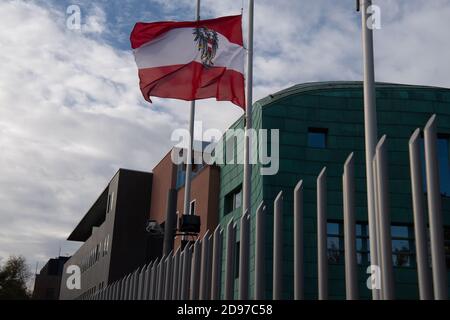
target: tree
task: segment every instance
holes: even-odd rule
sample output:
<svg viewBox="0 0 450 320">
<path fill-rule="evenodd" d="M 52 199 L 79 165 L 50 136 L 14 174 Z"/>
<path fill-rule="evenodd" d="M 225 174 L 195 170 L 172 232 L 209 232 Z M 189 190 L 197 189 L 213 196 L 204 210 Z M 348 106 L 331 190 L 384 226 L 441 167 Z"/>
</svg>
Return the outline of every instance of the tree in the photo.
<svg viewBox="0 0 450 320">
<path fill-rule="evenodd" d="M 26 285 L 27 282 L 31 276 L 31 273 L 27 265 L 24 257 L 20 256 L 11 256 L 6 262 L 3 266 L 0 266 L 0 300 L 20 300 L 29 299 L 30 295 Z"/>
</svg>

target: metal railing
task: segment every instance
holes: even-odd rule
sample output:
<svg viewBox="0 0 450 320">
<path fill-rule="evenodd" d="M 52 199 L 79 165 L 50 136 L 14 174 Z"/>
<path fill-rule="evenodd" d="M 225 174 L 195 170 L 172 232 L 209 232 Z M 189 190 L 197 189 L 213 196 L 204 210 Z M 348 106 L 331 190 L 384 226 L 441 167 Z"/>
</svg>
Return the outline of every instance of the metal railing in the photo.
<svg viewBox="0 0 450 320">
<path fill-rule="evenodd" d="M 219 225 L 214 232 L 207 231 L 203 237 L 194 243 L 151 262 L 101 290 L 88 298 L 95 300 L 198 300 L 220 299 L 222 291 L 224 299 L 233 299 L 235 295 L 235 245 L 237 223 L 240 223 L 240 244 L 238 294 L 238 299 L 249 299 L 250 253 L 250 215 L 246 212 L 238 222 L 231 219 L 223 231 Z M 439 183 L 437 149 L 436 117 L 432 116 L 424 129 L 425 161 L 431 249 L 432 273 L 428 261 L 428 243 L 419 141 L 420 128 L 413 133 L 409 142 L 409 149 L 414 226 L 420 299 L 447 299 L 447 272 L 445 262 L 443 224 Z M 376 241 L 378 267 L 380 271 L 380 285 L 377 297 L 388 300 L 395 297 L 390 224 L 387 137 L 383 136 L 378 143 L 373 161 L 376 221 L 376 238 L 369 241 Z M 343 208 L 346 299 L 359 299 L 358 288 L 355 211 L 355 181 L 354 156 L 351 152 L 343 166 Z M 324 167 L 317 179 L 317 286 L 319 299 L 328 299 L 327 216 L 327 171 Z M 294 272 L 293 290 L 296 301 L 304 298 L 304 242 L 303 227 L 304 223 L 303 194 L 304 183 L 301 179 L 294 189 L 294 236 L 293 240 Z M 261 202 L 255 214 L 254 273 L 253 299 L 265 299 L 266 220 L 267 214 L 265 205 Z M 283 194 L 281 190 L 274 202 L 273 259 L 273 299 L 282 299 L 283 285 L 283 233 Z M 222 250 L 226 250 L 224 263 L 222 263 Z M 225 274 L 222 288 L 222 266 Z M 222 244 L 225 231 L 227 241 Z"/>
</svg>

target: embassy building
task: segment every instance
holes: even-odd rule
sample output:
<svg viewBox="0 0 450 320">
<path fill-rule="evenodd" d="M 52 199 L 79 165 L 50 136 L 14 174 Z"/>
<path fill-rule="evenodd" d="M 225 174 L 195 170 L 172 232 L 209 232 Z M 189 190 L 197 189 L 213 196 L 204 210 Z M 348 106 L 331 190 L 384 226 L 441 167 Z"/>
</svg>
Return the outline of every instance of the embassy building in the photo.
<svg viewBox="0 0 450 320">
<path fill-rule="evenodd" d="M 345 299 L 345 291 L 342 180 L 344 162 L 350 153 L 354 152 L 356 188 L 355 200 L 356 242 L 360 299 L 371 299 L 371 292 L 365 284 L 369 276 L 366 272 L 370 258 L 368 234 L 364 142 L 363 82 L 323 82 L 297 85 L 269 96 L 255 103 L 253 107 L 253 129 L 279 129 L 279 172 L 275 175 L 260 175 L 260 164 L 253 164 L 251 182 L 250 288 L 250 299 L 254 290 L 255 216 L 257 207 L 263 201 L 267 208 L 265 255 L 265 295 L 267 299 L 272 299 L 273 247 L 273 202 L 279 192 L 283 190 L 283 299 L 293 299 L 293 190 L 301 178 L 304 185 L 304 241 L 305 299 L 317 299 L 317 234 L 316 179 L 323 167 L 327 167 L 327 213 L 328 277 L 329 299 Z M 423 128 L 432 114 L 437 114 L 439 170 L 443 220 L 445 225 L 445 245 L 447 270 L 450 270 L 450 89 L 396 84 L 378 83 L 376 87 L 378 136 L 387 135 L 388 143 L 390 206 L 393 260 L 395 277 L 395 298 L 400 299 L 419 299 L 415 249 L 408 144 L 411 135 L 416 128 Z M 239 233 L 239 220 L 242 214 L 242 195 L 243 165 L 221 164 L 220 170 L 219 221 L 224 230 L 231 218 L 237 222 L 235 257 L 235 298 L 238 298 Z M 226 251 L 224 246 L 222 261 L 222 299 L 224 294 Z M 243 142 L 241 138 L 234 150 L 227 147 L 215 152 L 242 152 Z M 243 116 L 230 127 L 235 129 L 244 127 Z M 227 242 L 225 231 L 223 243 Z"/>
<path fill-rule="evenodd" d="M 249 298 L 253 298 L 255 271 L 255 210 L 263 201 L 267 210 L 265 229 L 265 298 L 272 299 L 273 251 L 273 202 L 279 192 L 283 190 L 283 257 L 282 298 L 293 299 L 293 189 L 303 179 L 304 193 L 304 218 L 303 222 L 305 287 L 305 299 L 317 299 L 317 230 L 316 179 L 323 167 L 327 167 L 327 227 L 329 299 L 345 299 L 345 289 L 342 184 L 343 165 L 350 153 L 354 153 L 355 171 L 355 189 L 356 243 L 360 299 L 371 299 L 371 292 L 366 285 L 369 275 L 365 272 L 370 263 L 367 214 L 364 143 L 363 89 L 361 82 L 325 82 L 301 84 L 271 95 L 255 103 L 253 107 L 253 127 L 257 132 L 261 129 L 279 129 L 279 151 L 278 172 L 273 175 L 261 175 L 262 164 L 252 165 L 251 204 Z M 82 290 L 68 291 L 65 285 L 67 273 L 63 274 L 60 299 L 90 299 L 107 286 L 119 281 L 159 257 L 186 244 L 180 234 L 185 216 L 183 208 L 185 169 L 183 165 L 174 165 L 168 152 L 149 174 L 120 169 L 95 203 L 73 231 L 68 240 L 85 242 L 65 265 L 80 265 L 82 273 Z M 378 131 L 379 138 L 386 133 L 388 141 L 389 189 L 393 263 L 395 276 L 395 298 L 400 299 L 419 299 L 416 262 L 408 146 L 409 138 L 416 128 L 423 128 L 431 115 L 437 114 L 440 186 L 445 237 L 447 273 L 450 265 L 450 89 L 431 87 L 379 83 L 376 87 Z M 227 162 L 223 163 L 197 165 L 193 170 L 191 189 L 190 218 L 195 217 L 198 224 L 197 237 L 190 238 L 187 242 L 202 238 L 208 229 L 211 233 L 219 223 L 224 230 L 232 218 L 237 224 L 234 257 L 234 297 L 238 298 L 240 237 L 239 222 L 242 212 L 242 195 L 243 165 Z M 218 159 L 239 158 L 243 152 L 243 135 L 232 136 L 232 143 L 226 135 L 213 152 Z M 223 232 L 220 278 L 220 299 L 225 297 L 225 266 L 227 261 L 226 232 Z M 174 238 L 164 250 L 162 237 L 169 229 Z M 244 129 L 244 121 L 242 116 L 230 129 Z M 168 227 L 169 214 L 178 216 L 173 229 Z M 268 146 L 272 146 L 271 135 L 268 133 Z M 194 148 L 195 153 L 201 150 Z"/>
</svg>

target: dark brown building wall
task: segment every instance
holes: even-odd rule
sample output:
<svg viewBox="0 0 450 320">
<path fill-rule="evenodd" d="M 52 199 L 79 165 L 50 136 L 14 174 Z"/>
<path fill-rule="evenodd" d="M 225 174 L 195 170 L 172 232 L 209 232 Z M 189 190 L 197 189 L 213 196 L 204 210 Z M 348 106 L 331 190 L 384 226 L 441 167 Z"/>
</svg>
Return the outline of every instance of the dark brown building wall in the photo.
<svg viewBox="0 0 450 320">
<path fill-rule="evenodd" d="M 33 299 L 42 300 L 58 300 L 60 291 L 61 279 L 62 275 L 45 275 L 37 274 L 35 281 L 35 287 L 33 293 Z"/>
<path fill-rule="evenodd" d="M 195 199 L 196 201 L 196 214 L 200 216 L 201 226 L 199 236 L 201 239 L 207 230 L 213 232 L 218 223 L 219 200 L 220 176 L 218 167 L 214 166 L 207 166 L 193 178 L 191 183 L 191 201 Z M 179 216 L 182 214 L 184 207 L 184 187 L 181 187 L 177 193 L 177 209 Z M 177 237 L 175 243 L 175 249 L 179 248 L 181 237 Z"/>
<path fill-rule="evenodd" d="M 149 216 L 150 219 L 155 220 L 159 223 L 165 222 L 166 213 L 167 199 L 168 190 L 175 187 L 176 181 L 176 167 L 173 163 L 171 159 L 171 152 L 169 152 L 155 167 L 153 170 L 153 178 L 151 200 L 151 204 Z"/>
</svg>

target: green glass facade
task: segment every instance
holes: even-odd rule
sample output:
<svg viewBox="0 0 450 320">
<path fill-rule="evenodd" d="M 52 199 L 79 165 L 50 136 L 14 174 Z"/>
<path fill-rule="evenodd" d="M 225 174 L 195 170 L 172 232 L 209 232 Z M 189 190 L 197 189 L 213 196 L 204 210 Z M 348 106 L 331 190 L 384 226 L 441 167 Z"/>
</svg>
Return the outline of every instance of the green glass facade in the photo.
<svg viewBox="0 0 450 320">
<path fill-rule="evenodd" d="M 280 129 L 280 165 L 278 174 L 271 176 L 260 176 L 260 165 L 253 165 L 251 202 L 252 206 L 250 258 L 250 296 L 253 297 L 254 269 L 254 243 L 255 211 L 262 200 L 267 205 L 266 276 L 266 296 L 271 299 L 272 273 L 273 201 L 280 190 L 284 192 L 284 208 L 283 297 L 291 300 L 293 296 L 293 189 L 301 178 L 304 182 L 305 287 L 305 296 L 309 299 L 317 299 L 316 184 L 316 179 L 323 166 L 327 167 L 327 185 L 328 199 L 327 210 L 329 225 L 330 262 L 329 267 L 329 299 L 345 299 L 344 267 L 340 229 L 343 217 L 342 200 L 342 182 L 343 164 L 350 153 L 354 151 L 355 159 L 356 195 L 356 217 L 358 225 L 359 273 L 361 298 L 370 298 L 371 292 L 366 288 L 367 273 L 366 229 L 367 219 L 364 147 L 363 91 L 361 82 L 323 82 L 298 85 L 267 97 L 254 104 L 253 125 L 255 129 Z M 402 249 L 394 259 L 398 266 L 394 267 L 396 298 L 418 299 L 417 274 L 415 266 L 412 205 L 409 166 L 408 141 L 415 128 L 423 128 L 432 114 L 437 114 L 439 137 L 447 140 L 450 136 L 450 90 L 441 88 L 388 84 L 379 83 L 377 87 L 377 113 L 379 138 L 384 134 L 388 136 L 389 164 L 390 209 L 395 246 Z M 239 207 L 230 212 L 226 202 L 227 195 L 242 184 L 243 165 L 226 164 L 221 166 L 220 211 L 220 223 L 224 228 L 231 218 L 237 222 L 237 241 L 239 241 L 239 219 L 242 211 Z M 450 227 L 450 199 L 448 194 L 441 198 L 445 225 Z M 243 128 L 242 117 L 231 128 Z M 242 152 L 243 143 L 240 139 L 235 152 Z M 236 278 L 235 291 L 237 297 L 238 282 Z M 224 244 L 223 257 L 224 263 L 226 248 Z M 225 278 L 223 266 L 222 283 Z M 215 153 L 225 152 L 225 148 Z"/>
</svg>

